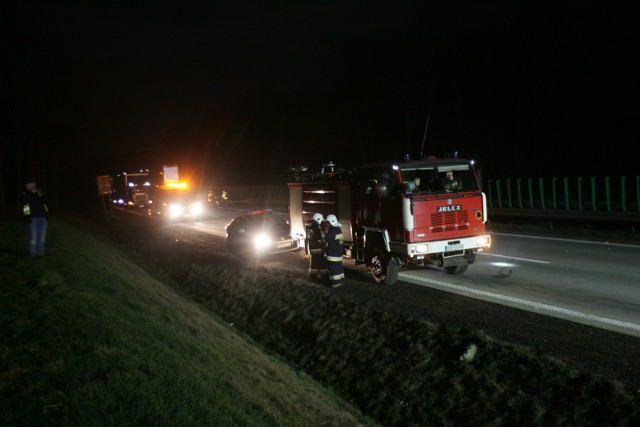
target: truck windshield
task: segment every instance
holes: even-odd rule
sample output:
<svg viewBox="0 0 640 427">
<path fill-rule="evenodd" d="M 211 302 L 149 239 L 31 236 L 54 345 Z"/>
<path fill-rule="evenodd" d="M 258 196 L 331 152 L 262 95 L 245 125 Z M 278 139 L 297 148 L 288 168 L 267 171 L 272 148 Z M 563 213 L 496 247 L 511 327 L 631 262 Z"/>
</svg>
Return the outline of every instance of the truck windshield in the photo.
<svg viewBox="0 0 640 427">
<path fill-rule="evenodd" d="M 460 192 L 479 191 L 478 185 L 474 174 L 468 165 L 454 165 L 450 166 L 433 167 L 400 169 L 405 192 L 414 194 L 419 193 L 451 193 Z"/>
</svg>

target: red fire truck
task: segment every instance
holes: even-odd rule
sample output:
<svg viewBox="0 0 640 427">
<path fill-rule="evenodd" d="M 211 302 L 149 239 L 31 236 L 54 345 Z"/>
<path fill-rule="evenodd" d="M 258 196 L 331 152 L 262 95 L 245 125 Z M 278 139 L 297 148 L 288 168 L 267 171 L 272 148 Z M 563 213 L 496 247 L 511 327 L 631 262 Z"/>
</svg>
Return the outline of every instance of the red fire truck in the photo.
<svg viewBox="0 0 640 427">
<path fill-rule="evenodd" d="M 452 274 L 464 273 L 475 260 L 477 252 L 490 248 L 492 238 L 486 233 L 487 204 L 473 160 L 454 158 L 429 158 L 424 160 L 391 161 L 366 164 L 349 171 L 336 171 L 333 164 L 324 165 L 319 174 L 307 173 L 306 168 L 294 168 L 288 184 L 290 221 L 293 235 L 298 239 L 299 246 L 305 245 L 306 227 L 314 213 L 335 214 L 342 226 L 344 241 L 344 256 L 369 267 L 377 284 L 391 285 L 395 283 L 401 268 L 435 265 Z"/>
</svg>

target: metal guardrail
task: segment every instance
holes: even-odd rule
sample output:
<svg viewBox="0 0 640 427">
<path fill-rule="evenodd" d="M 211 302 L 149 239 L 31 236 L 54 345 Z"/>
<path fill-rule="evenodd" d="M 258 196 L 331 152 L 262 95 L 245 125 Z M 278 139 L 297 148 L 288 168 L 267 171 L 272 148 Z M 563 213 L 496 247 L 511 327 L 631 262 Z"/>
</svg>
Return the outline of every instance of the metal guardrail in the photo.
<svg viewBox="0 0 640 427">
<path fill-rule="evenodd" d="M 585 181 L 583 177 L 571 178 L 566 177 L 562 178 L 515 179 L 489 179 L 487 190 L 489 207 L 501 208 L 570 210 L 585 211 L 630 212 L 640 212 L 640 176 L 636 176 L 630 184 L 625 175 L 616 180 L 612 180 L 609 176 L 603 178 L 591 177 Z"/>
<path fill-rule="evenodd" d="M 223 190 L 227 192 L 230 199 L 238 201 L 247 199 L 254 200 L 288 201 L 289 194 L 287 185 L 235 185 L 230 186 L 214 186 L 210 188 L 214 195 L 219 196 Z"/>
<path fill-rule="evenodd" d="M 629 179 L 625 175 L 615 179 L 607 177 L 590 177 L 586 180 L 582 177 L 510 179 L 490 179 L 486 189 L 490 214 L 494 216 L 507 216 L 529 218 L 574 220 L 640 224 L 640 175 Z"/>
</svg>

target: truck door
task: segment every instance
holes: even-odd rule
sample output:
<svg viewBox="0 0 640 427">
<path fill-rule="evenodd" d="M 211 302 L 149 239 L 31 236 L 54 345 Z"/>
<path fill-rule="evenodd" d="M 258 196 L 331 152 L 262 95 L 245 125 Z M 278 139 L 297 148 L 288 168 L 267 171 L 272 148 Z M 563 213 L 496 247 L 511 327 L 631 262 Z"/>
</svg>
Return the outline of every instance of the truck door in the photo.
<svg viewBox="0 0 640 427">
<path fill-rule="evenodd" d="M 361 172 L 359 186 L 360 196 L 358 219 L 360 225 L 368 227 L 373 227 L 386 229 L 389 233 L 389 237 L 393 240 L 402 240 L 402 196 L 394 172 L 384 169 L 368 169 Z"/>
<path fill-rule="evenodd" d="M 381 188 L 384 190 L 379 193 L 380 226 L 388 231 L 389 238 L 393 241 L 403 241 L 402 204 L 402 187 L 397 181 L 396 174 L 392 171 L 385 170 L 381 173 L 380 177 L 382 184 Z"/>
</svg>

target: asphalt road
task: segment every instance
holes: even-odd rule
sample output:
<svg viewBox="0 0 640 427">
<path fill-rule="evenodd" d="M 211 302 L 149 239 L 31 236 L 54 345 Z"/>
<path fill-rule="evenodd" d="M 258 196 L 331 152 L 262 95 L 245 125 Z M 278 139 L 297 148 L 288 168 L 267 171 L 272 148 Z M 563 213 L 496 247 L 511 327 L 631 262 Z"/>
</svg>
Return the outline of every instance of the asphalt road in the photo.
<svg viewBox="0 0 640 427">
<path fill-rule="evenodd" d="M 480 254 L 477 261 L 463 275 L 449 275 L 438 269 L 411 270 L 400 273 L 401 280 L 412 283 L 431 287 L 517 308 L 640 337 L 640 246 L 510 234 L 492 233 L 492 250 Z"/>
</svg>

